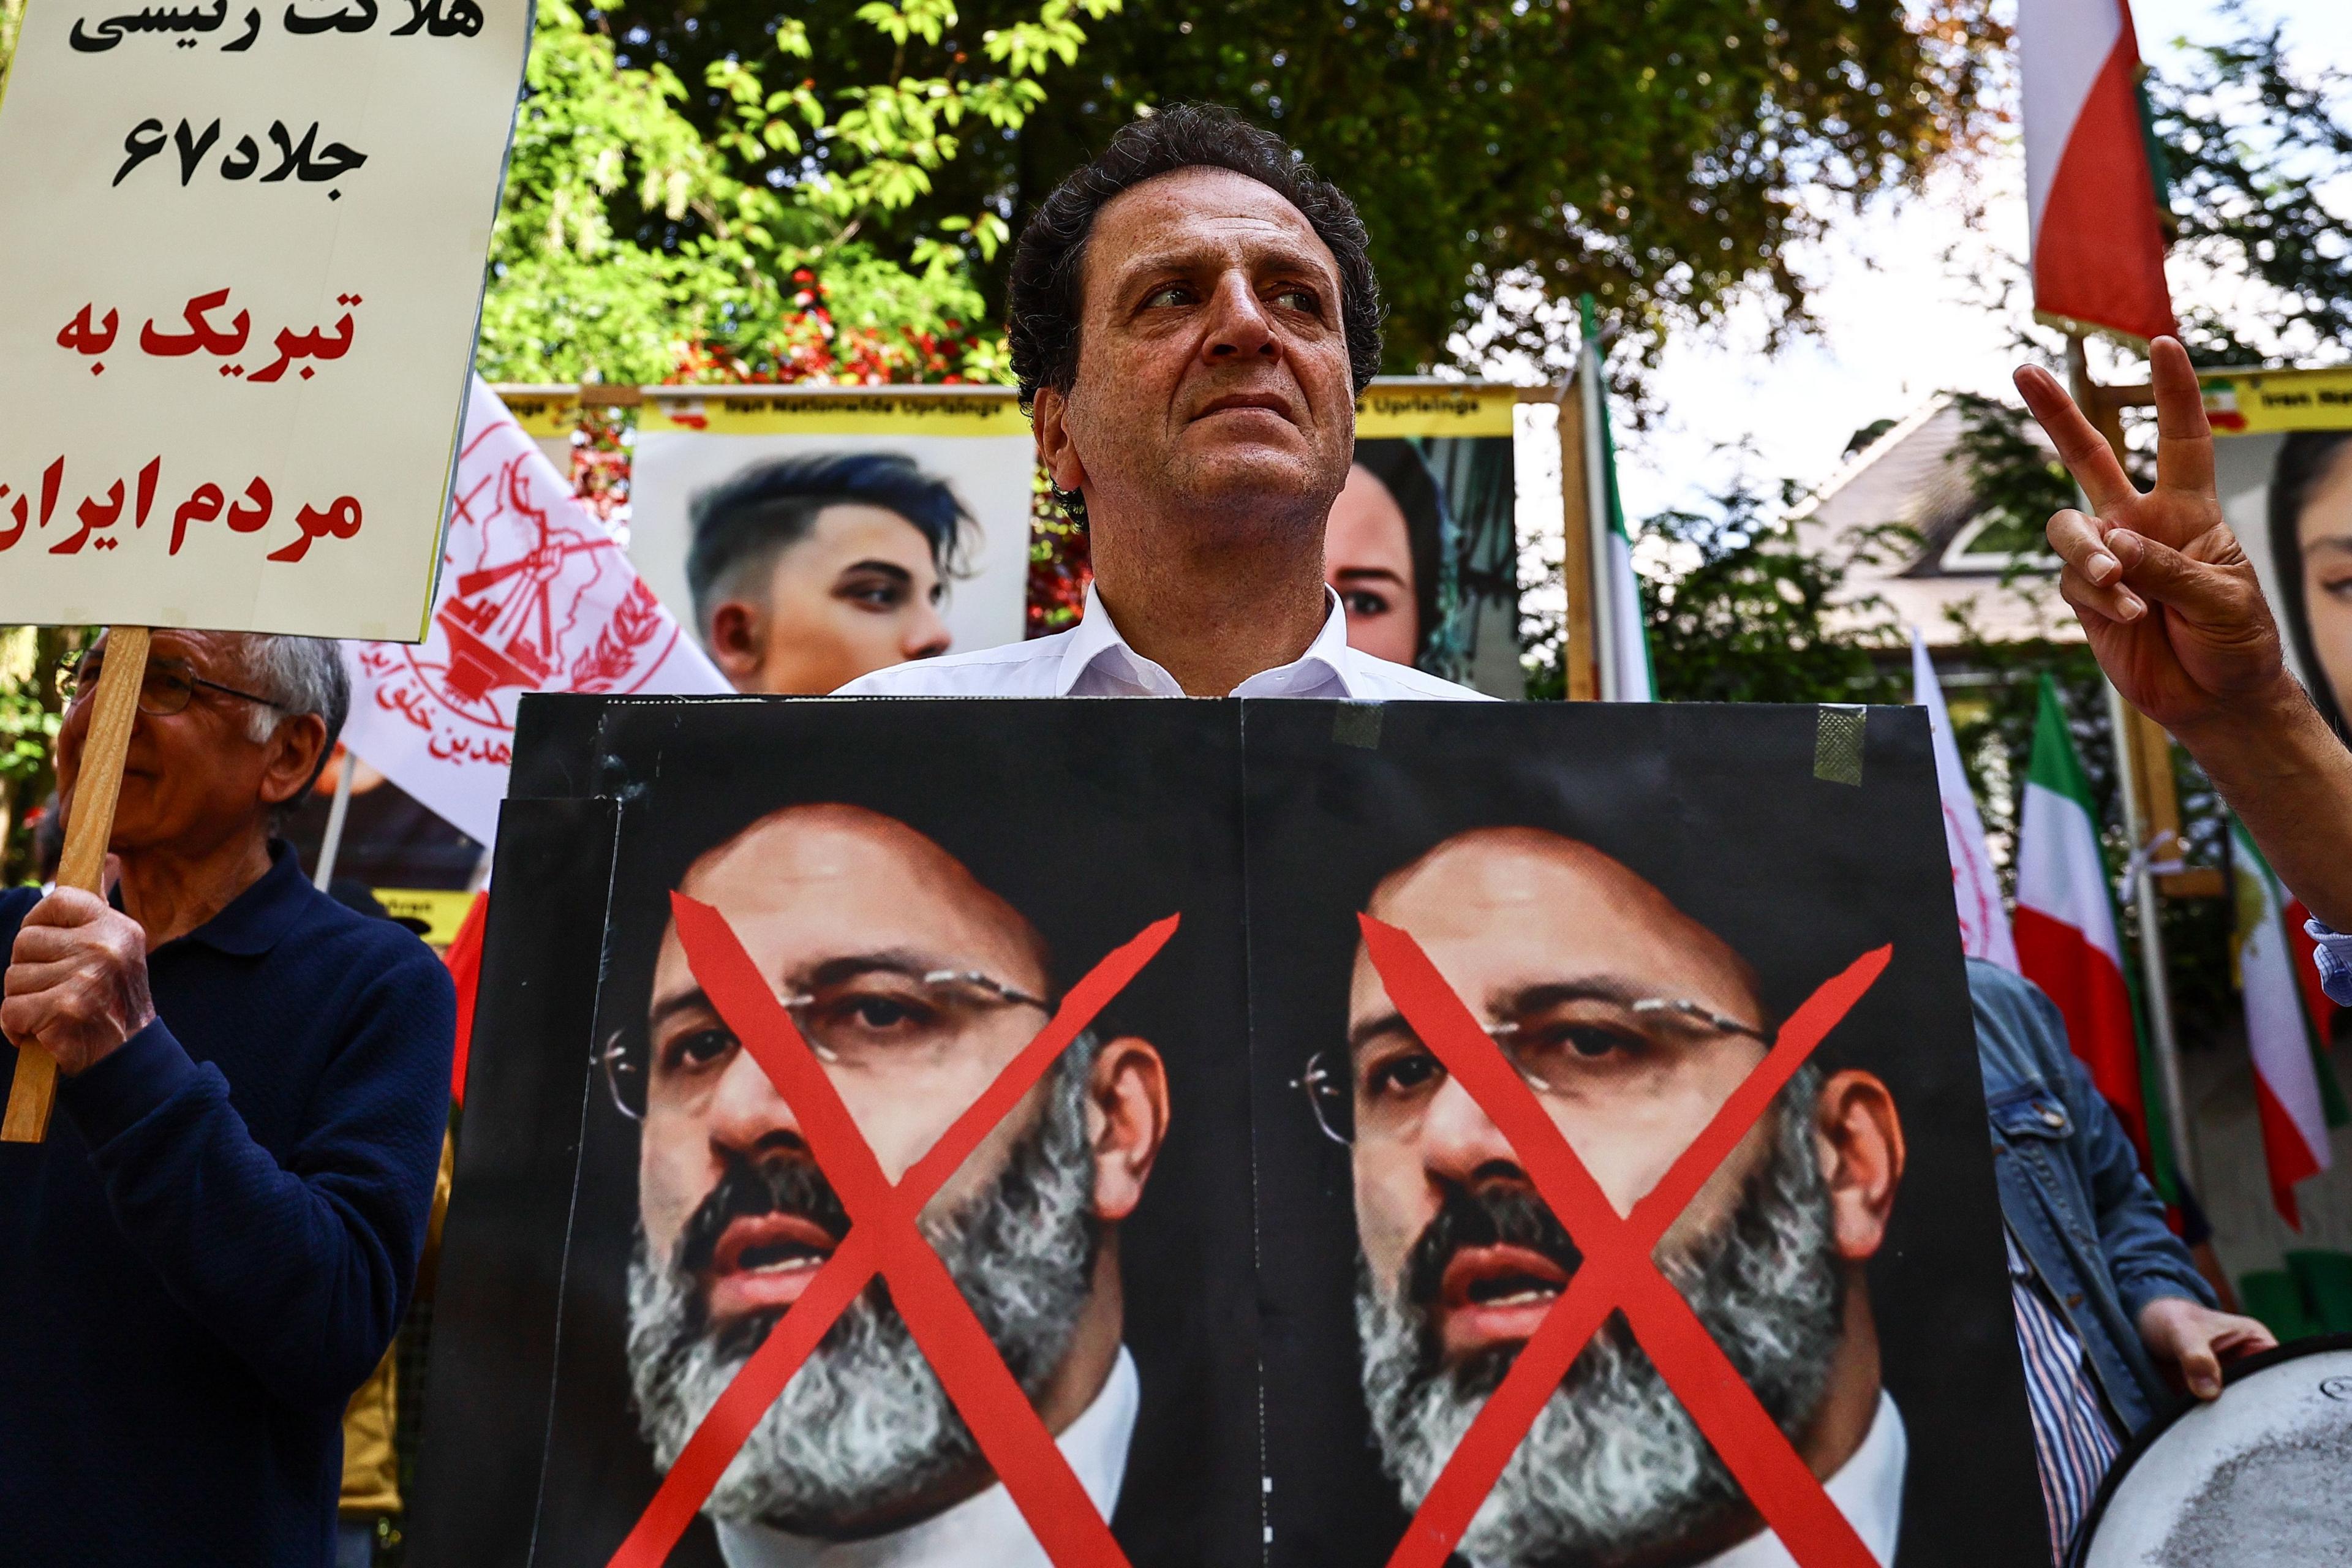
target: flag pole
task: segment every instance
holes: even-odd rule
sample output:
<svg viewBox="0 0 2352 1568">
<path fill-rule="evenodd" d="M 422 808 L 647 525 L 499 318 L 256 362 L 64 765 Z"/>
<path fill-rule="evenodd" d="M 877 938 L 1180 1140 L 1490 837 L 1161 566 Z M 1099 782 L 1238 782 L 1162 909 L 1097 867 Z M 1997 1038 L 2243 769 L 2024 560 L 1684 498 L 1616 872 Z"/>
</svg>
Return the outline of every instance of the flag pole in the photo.
<svg viewBox="0 0 2352 1568">
<path fill-rule="evenodd" d="M 1608 552 L 1609 516 L 1608 468 L 1605 451 L 1601 359 L 1588 304 L 1585 313 L 1579 373 L 1587 506 L 1585 548 L 1592 593 L 1592 635 L 1599 699 L 1607 702 L 1622 700 L 1621 675 L 1615 658 L 1620 631 L 1613 624 L 1615 607 L 1609 591 L 1612 573 Z"/>
<path fill-rule="evenodd" d="M 2177 1168 L 2192 1191 L 2201 1191 L 2193 1134 L 2187 1114 L 2160 922 L 2160 905 L 2146 845 L 2147 821 L 2129 755 L 2131 712 L 2116 688 L 2103 679 L 2118 761 L 2116 774 L 2128 842 L 2134 847 L 2127 868 L 2137 921 L 2144 992 L 2172 1155 Z"/>
<path fill-rule="evenodd" d="M 321 891 L 329 891 L 339 854 L 353 788 L 353 778 L 359 760 L 356 753 L 344 745 L 336 785 L 331 798 L 313 882 Z"/>
<path fill-rule="evenodd" d="M 2142 984 L 2171 1152 L 2176 1168 L 2192 1191 L 2202 1191 L 2192 1128 L 2188 1118 L 2160 922 L 2160 902 L 2151 871 L 2147 812 L 2136 775 L 2133 714 L 2118 690 L 2102 675 L 2114 744 L 2117 786 L 2130 853 L 2126 868 L 2137 920 Z M 2118 415 L 2090 375 L 2084 333 L 2076 331 L 2067 337 L 2067 364 L 2074 399 L 2109 444 L 2120 464 L 2126 459 Z M 2078 493 L 2078 503 L 2087 511 L 2091 504 Z"/>
<path fill-rule="evenodd" d="M 1585 478 L 1590 463 L 1583 433 L 1589 424 L 1580 395 L 1582 377 L 1580 370 L 1560 382 L 1555 398 L 1563 520 L 1561 565 L 1566 613 L 1561 652 L 1566 700 L 1591 700 L 1598 698 L 1599 647 L 1595 617 L 1601 582 L 1594 574 L 1594 552 L 1589 548 L 1591 489 Z"/>
</svg>

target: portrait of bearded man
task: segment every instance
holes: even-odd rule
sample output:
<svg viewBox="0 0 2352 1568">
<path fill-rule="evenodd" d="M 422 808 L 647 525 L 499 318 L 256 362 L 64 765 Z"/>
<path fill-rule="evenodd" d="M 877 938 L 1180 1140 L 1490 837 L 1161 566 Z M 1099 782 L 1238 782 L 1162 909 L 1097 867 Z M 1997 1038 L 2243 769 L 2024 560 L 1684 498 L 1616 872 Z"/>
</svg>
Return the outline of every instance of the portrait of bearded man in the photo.
<svg viewBox="0 0 2352 1568">
<path fill-rule="evenodd" d="M 936 844 L 902 823 L 861 807 L 814 804 L 774 812 L 695 861 L 678 890 L 722 914 L 827 1070 L 888 1180 L 902 1176 L 1051 1017 L 1050 958 L 1035 928 Z M 607 1050 L 607 1080 L 617 1105 L 641 1122 L 638 1233 L 629 1272 L 627 1358 L 639 1426 L 664 1471 L 849 1229 L 847 1211 L 807 1147 L 794 1112 L 703 993 L 673 926 L 663 937 L 644 1033 Z M 1139 1201 L 1169 1121 L 1169 1100 L 1160 1055 L 1143 1039 L 1082 1035 L 926 1206 L 919 1226 L 1104 1516 L 1118 1499 L 1140 1401 L 1136 1363 L 1123 1344 L 1118 1226 Z M 732 1568 L 812 1563 L 1044 1563 L 1044 1554 L 878 1279 L 845 1311 L 757 1424 L 702 1507 Z"/>
<path fill-rule="evenodd" d="M 1487 828 L 1455 836 L 1381 882 L 1367 912 L 1411 934 L 1525 1079 L 1621 1214 L 1651 1189 L 1763 1056 L 1770 1038 L 1753 971 L 1727 946 L 1627 868 L 1586 844 L 1533 828 Z M 1364 1394 L 1383 1468 L 1408 1510 L 1420 1507 L 1471 1424 L 1578 1268 L 1581 1255 L 1493 1122 L 1414 1035 L 1360 950 L 1354 969 L 1346 1047 L 1318 1055 L 1304 1078 L 1326 1132 L 1349 1145 L 1360 1252 L 1355 1309 Z M 1907 1446 L 1903 1416 L 1884 1387 L 1864 1264 L 1883 1243 L 1906 1155 L 1892 1096 L 1872 1073 L 1802 1068 L 1668 1231 L 1656 1254 L 1662 1268 L 1881 1563 L 1891 1563 L 1900 1527 Z M 1519 1445 L 1459 1544 L 1475 1568 L 1536 1568 L 1589 1563 L 1756 1568 L 1791 1561 L 1619 1315 L 1580 1353 Z"/>
</svg>

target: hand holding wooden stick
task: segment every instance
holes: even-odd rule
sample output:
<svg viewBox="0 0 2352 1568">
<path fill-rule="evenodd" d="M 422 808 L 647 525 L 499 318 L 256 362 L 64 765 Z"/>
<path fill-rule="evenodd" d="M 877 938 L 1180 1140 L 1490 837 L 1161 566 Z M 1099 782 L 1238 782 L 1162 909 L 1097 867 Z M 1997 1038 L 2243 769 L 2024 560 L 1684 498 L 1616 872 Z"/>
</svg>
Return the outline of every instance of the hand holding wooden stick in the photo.
<svg viewBox="0 0 2352 1568">
<path fill-rule="evenodd" d="M 102 896 L 105 864 L 121 782 L 147 664 L 151 631 L 143 626 L 110 628 L 87 740 L 67 824 L 68 834 L 57 885 Z M 38 1142 L 45 1137 L 55 1092 L 57 1061 L 38 1043 L 19 1040 L 14 1079 L 0 1125 L 0 1142 Z"/>
</svg>

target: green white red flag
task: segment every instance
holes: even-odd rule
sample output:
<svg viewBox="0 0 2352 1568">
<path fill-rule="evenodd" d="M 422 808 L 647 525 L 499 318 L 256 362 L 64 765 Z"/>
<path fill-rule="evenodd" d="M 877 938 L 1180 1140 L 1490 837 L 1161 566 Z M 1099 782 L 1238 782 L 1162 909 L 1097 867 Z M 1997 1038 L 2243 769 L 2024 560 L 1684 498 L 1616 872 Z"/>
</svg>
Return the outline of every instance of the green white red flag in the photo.
<svg viewBox="0 0 2352 1568">
<path fill-rule="evenodd" d="M 2329 1129 L 2347 1121 L 2347 1106 L 2318 1044 L 2305 1005 L 2285 892 L 2243 826 L 2231 819 L 2237 959 L 2262 1134 L 2274 1205 L 2291 1226 L 2301 1229 L 2294 1184 L 2331 1166 Z"/>
<path fill-rule="evenodd" d="M 2097 809 L 2053 684 L 2045 674 L 2041 682 L 2040 703 L 2021 816 L 2017 849 L 2017 894 L 2013 934 L 2021 972 L 2055 1002 L 2064 1018 L 2072 1048 L 2125 1124 L 2145 1169 L 2157 1177 L 2167 1163 L 2155 1154 L 2132 995 L 2100 839 Z"/>
<path fill-rule="evenodd" d="M 1588 450 L 1591 511 L 1596 527 L 1601 529 L 1595 596 L 1599 610 L 1595 647 L 1600 696 L 1612 701 L 1654 701 L 1657 685 L 1647 640 L 1644 602 L 1632 558 L 1632 544 L 1619 492 L 1612 433 L 1608 414 L 1600 332 L 1592 297 L 1587 294 L 1580 300 L 1584 331 L 1580 374 L 1591 432 Z"/>
</svg>

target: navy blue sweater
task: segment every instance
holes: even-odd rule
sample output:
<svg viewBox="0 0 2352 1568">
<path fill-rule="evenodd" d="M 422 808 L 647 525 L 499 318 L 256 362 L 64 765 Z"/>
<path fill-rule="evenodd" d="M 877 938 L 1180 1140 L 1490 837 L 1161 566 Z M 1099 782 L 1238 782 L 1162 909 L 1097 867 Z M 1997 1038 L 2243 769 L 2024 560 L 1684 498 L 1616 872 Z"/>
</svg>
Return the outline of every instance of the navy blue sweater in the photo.
<svg viewBox="0 0 2352 1568">
<path fill-rule="evenodd" d="M 97 1568 L 213 1564 L 316 1568 L 331 1561 L 344 1404 L 381 1358 L 404 1310 L 425 1236 L 448 1095 L 455 999 L 446 970 L 404 928 L 350 912 L 311 887 L 288 847 L 273 843 L 271 870 L 207 924 L 149 955 L 156 1022 L 83 1074 L 64 1081 L 45 1144 L 0 1144 L 0 1564 Z M 0 893 L 0 955 L 37 899 L 30 889 Z M 0 1076 L 13 1068 L 14 1052 L 0 1043 Z"/>
</svg>

